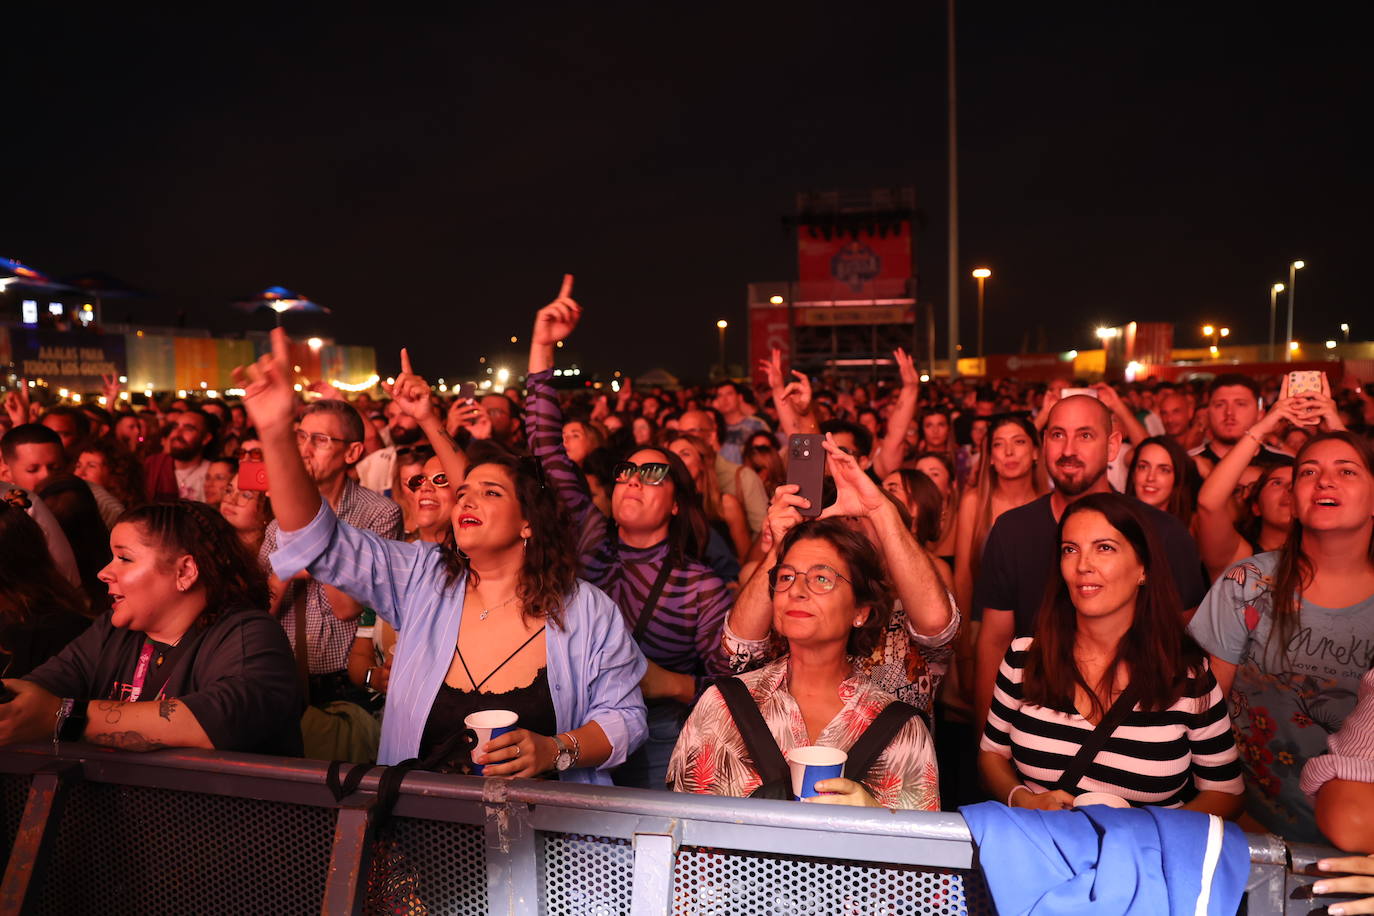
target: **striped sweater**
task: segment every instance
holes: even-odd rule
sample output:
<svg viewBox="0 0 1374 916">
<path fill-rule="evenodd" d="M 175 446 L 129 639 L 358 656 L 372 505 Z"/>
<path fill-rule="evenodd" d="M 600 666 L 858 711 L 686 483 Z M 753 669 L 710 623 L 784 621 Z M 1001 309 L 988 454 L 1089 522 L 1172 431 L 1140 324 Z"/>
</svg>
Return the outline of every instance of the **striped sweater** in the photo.
<svg viewBox="0 0 1374 916">
<path fill-rule="evenodd" d="M 655 581 L 669 553 L 668 541 L 644 548 L 633 548 L 620 541 L 608 519 L 595 508 L 581 472 L 567 455 L 562 443 L 563 416 L 551 383 L 552 369 L 527 376 L 526 419 L 530 450 L 542 464 L 546 476 L 571 515 L 577 535 L 582 577 L 602 589 L 620 608 L 627 626 L 633 633 Z M 727 661 L 719 650 L 722 626 L 733 599 L 724 582 L 705 564 L 685 558 L 675 564 L 638 643 L 645 656 L 670 671 L 683 674 L 719 676 L 731 673 Z"/>
<path fill-rule="evenodd" d="M 1203 790 L 1240 794 L 1243 789 L 1242 773 L 1224 699 L 1210 669 L 1205 665 L 1188 680 L 1181 698 L 1164 711 L 1143 711 L 1138 704 L 1112 734 L 1071 793 L 1104 792 L 1118 795 L 1137 805 L 1182 806 Z M 1023 702 L 1023 673 L 1032 638 L 1014 639 L 1000 667 L 981 749 L 1010 759 L 1025 785 L 1038 792 L 1052 789 L 1095 726 L 1074 710 L 1052 709 Z"/>
</svg>

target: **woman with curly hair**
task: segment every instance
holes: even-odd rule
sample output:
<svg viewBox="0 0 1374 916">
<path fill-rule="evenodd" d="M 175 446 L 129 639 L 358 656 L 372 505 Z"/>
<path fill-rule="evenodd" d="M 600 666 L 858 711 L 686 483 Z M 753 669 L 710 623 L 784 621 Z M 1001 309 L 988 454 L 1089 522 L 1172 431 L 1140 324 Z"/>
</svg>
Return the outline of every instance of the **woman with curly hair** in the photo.
<svg viewBox="0 0 1374 916">
<path fill-rule="evenodd" d="M 17 696 L 0 707 L 0 744 L 55 736 L 129 750 L 186 747 L 291 755 L 301 754 L 300 718 L 303 707 L 293 655 L 280 624 L 265 611 L 268 596 L 265 577 L 227 522 L 205 503 L 181 500 L 147 505 L 125 512 L 109 535 L 113 560 L 99 573 L 109 592 L 111 608 L 57 655 L 22 679 L 3 682 Z"/>
<path fill-rule="evenodd" d="M 609 784 L 609 771 L 644 739 L 644 708 L 637 685 L 646 665 L 613 604 L 602 592 L 576 579 L 576 562 L 565 516 L 535 463 L 497 449 L 465 458 L 451 445 L 433 408 L 428 384 L 411 371 L 408 355 L 402 350 L 402 371 L 392 389 L 393 402 L 418 422 L 457 488 L 452 520 L 457 550 L 436 543 L 391 541 L 338 520 L 308 475 L 293 438 L 296 403 L 285 331 L 275 330 L 272 352 L 236 375 L 245 387 L 244 403 L 262 442 L 281 539 L 270 561 L 283 581 L 302 569 L 370 606 L 399 633 L 377 762 L 388 765 L 417 756 L 445 772 L 471 772 L 477 764 L 487 776 L 556 777 L 572 781 Z M 474 712 L 499 709 L 517 712 L 518 728 L 480 744 L 468 743 L 465 718 Z"/>
</svg>

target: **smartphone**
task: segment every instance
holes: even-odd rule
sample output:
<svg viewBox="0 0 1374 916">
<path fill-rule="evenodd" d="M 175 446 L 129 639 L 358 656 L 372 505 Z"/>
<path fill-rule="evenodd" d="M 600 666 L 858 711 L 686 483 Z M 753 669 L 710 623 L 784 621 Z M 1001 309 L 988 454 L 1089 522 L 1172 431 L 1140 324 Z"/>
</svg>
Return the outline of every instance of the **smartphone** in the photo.
<svg viewBox="0 0 1374 916">
<path fill-rule="evenodd" d="M 789 456 L 787 466 L 787 483 L 799 485 L 798 495 L 810 501 L 810 507 L 798 510 L 804 518 L 815 518 L 821 513 L 823 506 L 823 490 L 826 455 L 821 434 L 793 434 L 789 441 Z"/>
<path fill-rule="evenodd" d="M 1295 370 L 1288 373 L 1288 388 L 1287 393 L 1289 397 L 1314 394 L 1321 395 L 1324 372 L 1317 370 Z"/>
<path fill-rule="evenodd" d="M 1100 394 L 1096 389 L 1090 388 L 1065 388 L 1060 393 L 1060 400 L 1070 397 L 1080 395 L 1100 399 Z"/>
<path fill-rule="evenodd" d="M 459 402 L 473 402 L 475 397 L 476 389 L 476 384 L 473 382 L 465 382 L 460 387 L 458 393 L 458 398 Z"/>
<path fill-rule="evenodd" d="M 241 461 L 239 467 L 237 482 L 237 488 L 241 490 L 262 491 L 268 491 L 268 481 L 265 463 L 260 461 Z"/>
</svg>

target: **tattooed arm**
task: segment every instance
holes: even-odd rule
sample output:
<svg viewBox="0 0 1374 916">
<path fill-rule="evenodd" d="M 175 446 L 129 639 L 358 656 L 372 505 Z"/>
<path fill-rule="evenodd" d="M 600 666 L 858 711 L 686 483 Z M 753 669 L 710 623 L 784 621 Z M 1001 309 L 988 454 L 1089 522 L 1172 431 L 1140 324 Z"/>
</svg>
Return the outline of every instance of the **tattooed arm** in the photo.
<svg viewBox="0 0 1374 916">
<path fill-rule="evenodd" d="M 89 743 L 129 750 L 145 751 L 168 747 L 196 747 L 213 749 L 214 745 L 190 709 L 176 698 L 163 698 L 155 701 L 123 702 L 108 700 L 91 701 L 88 705 L 87 724 L 82 740 Z"/>
</svg>

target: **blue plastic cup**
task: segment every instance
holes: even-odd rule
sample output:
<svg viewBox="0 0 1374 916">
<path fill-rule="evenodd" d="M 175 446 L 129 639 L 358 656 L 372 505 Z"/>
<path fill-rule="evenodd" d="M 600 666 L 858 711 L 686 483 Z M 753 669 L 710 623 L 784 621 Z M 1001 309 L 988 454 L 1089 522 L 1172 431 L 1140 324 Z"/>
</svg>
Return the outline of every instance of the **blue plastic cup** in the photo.
<svg viewBox="0 0 1374 916">
<path fill-rule="evenodd" d="M 838 749 L 822 746 L 802 746 L 788 751 L 786 755 L 791 771 L 794 795 L 798 800 L 822 794 L 815 789 L 816 782 L 842 776 L 847 753 Z"/>
<path fill-rule="evenodd" d="M 468 715 L 464 720 L 465 725 L 476 737 L 476 742 L 473 746 L 474 751 L 493 738 L 514 731 L 519 716 L 513 711 L 496 709 L 479 711 Z M 473 762 L 472 766 L 475 774 L 480 775 L 484 772 L 485 766 Z"/>
</svg>

